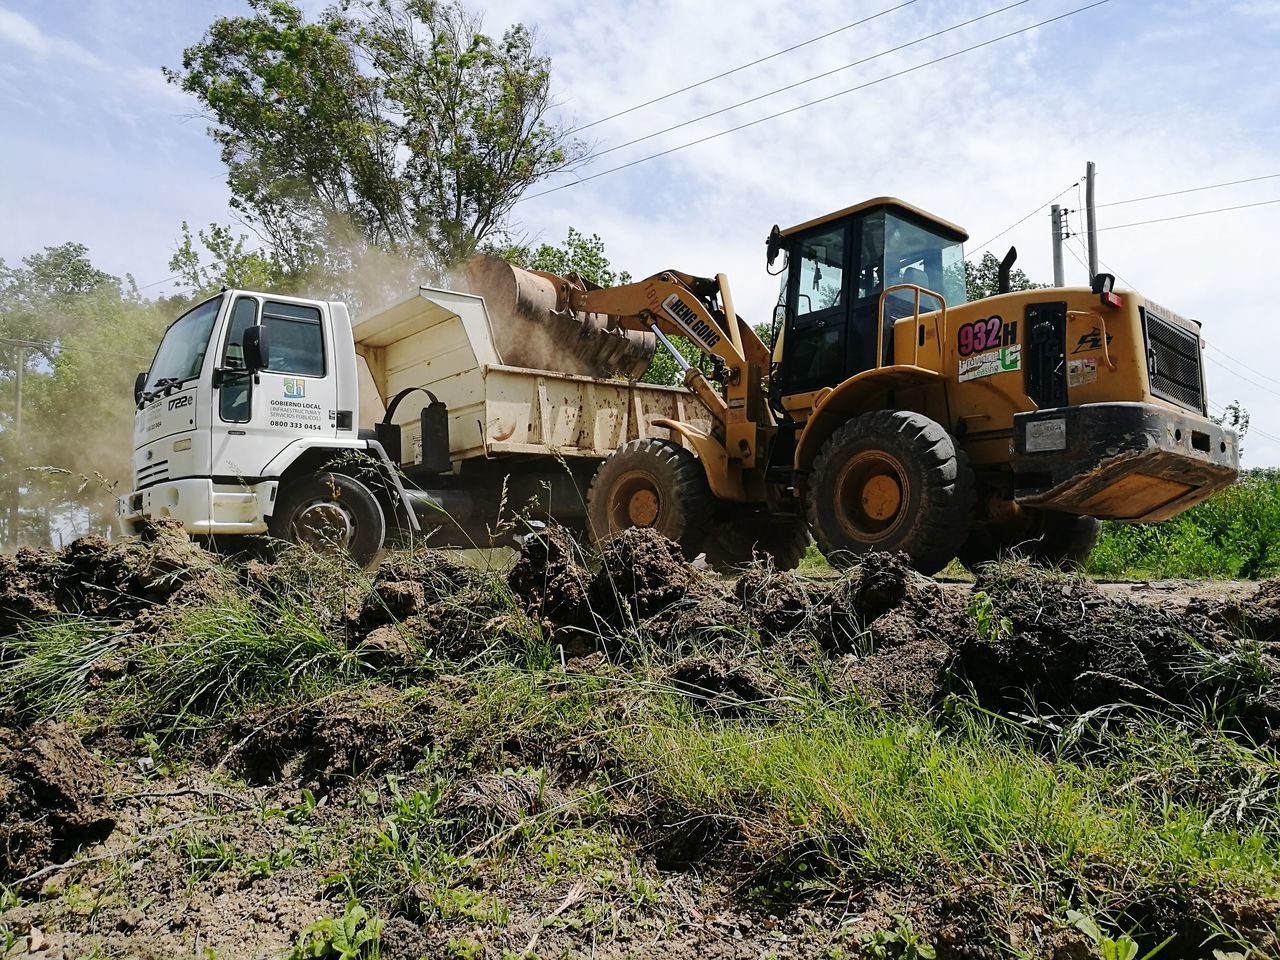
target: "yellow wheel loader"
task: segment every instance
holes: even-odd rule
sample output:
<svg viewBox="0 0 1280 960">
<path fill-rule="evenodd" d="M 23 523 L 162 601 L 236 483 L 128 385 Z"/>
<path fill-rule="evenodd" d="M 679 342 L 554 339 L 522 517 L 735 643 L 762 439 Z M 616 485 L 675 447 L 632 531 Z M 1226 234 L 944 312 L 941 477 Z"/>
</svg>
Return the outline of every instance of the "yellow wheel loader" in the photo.
<svg viewBox="0 0 1280 960">
<path fill-rule="evenodd" d="M 597 537 L 627 526 L 653 526 L 718 565 L 741 563 L 762 552 L 788 568 L 799 561 L 809 531 L 828 560 L 840 566 L 871 550 L 904 551 L 923 572 L 936 572 L 957 555 L 970 566 L 1016 548 L 1046 563 L 1082 562 L 1096 540 L 1099 518 L 1139 523 L 1170 518 L 1231 483 L 1238 473 L 1237 436 L 1208 419 L 1199 325 L 1102 275 L 1088 288 L 1007 291 L 1014 251 L 1001 265 L 1001 294 L 967 303 L 963 251 L 965 230 L 893 198 L 877 198 L 781 231 L 776 226 L 768 239 L 768 261 L 782 276 L 772 351 L 736 313 L 726 277 L 696 278 L 673 270 L 621 287 L 597 290 L 576 277 L 539 276 L 556 288 L 553 314 L 605 315 L 607 328 L 652 332 L 668 349 L 673 334 L 692 342 L 712 360 L 710 373 L 686 364 L 685 382 L 710 414 L 709 427 L 665 420 L 674 440 L 627 443 L 604 462 L 589 488 L 589 519 Z"/>
</svg>

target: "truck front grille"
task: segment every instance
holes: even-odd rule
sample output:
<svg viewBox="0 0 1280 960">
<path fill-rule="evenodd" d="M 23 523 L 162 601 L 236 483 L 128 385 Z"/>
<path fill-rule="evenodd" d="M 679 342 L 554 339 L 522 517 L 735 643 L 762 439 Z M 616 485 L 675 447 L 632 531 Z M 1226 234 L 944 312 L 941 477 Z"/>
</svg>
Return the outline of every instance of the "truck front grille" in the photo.
<svg viewBox="0 0 1280 960">
<path fill-rule="evenodd" d="M 1204 412 L 1203 384 L 1199 336 L 1160 317 L 1149 307 L 1144 310 L 1144 323 L 1147 351 L 1148 369 L 1151 393 L 1156 396 L 1197 412 Z"/>
<path fill-rule="evenodd" d="M 169 475 L 169 464 L 167 460 L 159 460 L 138 468 L 136 475 L 137 481 L 136 486 L 140 489 L 167 479 Z"/>
</svg>

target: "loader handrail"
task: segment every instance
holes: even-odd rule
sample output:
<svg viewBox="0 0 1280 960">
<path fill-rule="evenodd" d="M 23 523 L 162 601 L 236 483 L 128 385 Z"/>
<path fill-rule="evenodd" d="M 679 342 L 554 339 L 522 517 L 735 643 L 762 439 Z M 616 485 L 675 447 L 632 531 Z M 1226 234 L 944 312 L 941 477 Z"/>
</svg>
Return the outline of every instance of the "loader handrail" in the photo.
<svg viewBox="0 0 1280 960">
<path fill-rule="evenodd" d="M 943 373 L 944 357 L 943 348 L 947 326 L 947 305 L 945 299 L 941 294 L 914 284 L 904 283 L 888 287 L 880 294 L 877 316 L 876 368 L 884 367 L 883 343 L 885 324 L 885 316 L 884 309 L 887 296 L 896 291 L 905 290 L 914 291 L 914 320 L 918 327 L 920 312 L 920 300 L 922 294 L 934 298 L 940 305 L 940 310 L 934 318 L 935 333 L 937 337 L 939 354 L 938 361 L 938 373 Z M 912 365 L 918 366 L 921 338 L 917 335 L 912 335 L 913 353 Z"/>
</svg>

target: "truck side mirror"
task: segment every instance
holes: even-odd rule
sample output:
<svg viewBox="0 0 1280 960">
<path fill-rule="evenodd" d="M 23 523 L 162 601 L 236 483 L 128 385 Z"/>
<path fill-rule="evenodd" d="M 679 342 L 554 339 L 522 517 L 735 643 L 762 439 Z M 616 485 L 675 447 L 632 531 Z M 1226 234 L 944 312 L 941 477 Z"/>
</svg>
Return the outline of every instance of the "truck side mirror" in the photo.
<svg viewBox="0 0 1280 960">
<path fill-rule="evenodd" d="M 134 393 L 135 406 L 141 403 L 148 376 L 147 370 L 137 374 L 134 383 Z"/>
<path fill-rule="evenodd" d="M 269 341 L 264 329 L 260 324 L 248 328 L 244 331 L 242 342 L 242 355 L 246 371 L 252 373 L 269 368 Z"/>
</svg>

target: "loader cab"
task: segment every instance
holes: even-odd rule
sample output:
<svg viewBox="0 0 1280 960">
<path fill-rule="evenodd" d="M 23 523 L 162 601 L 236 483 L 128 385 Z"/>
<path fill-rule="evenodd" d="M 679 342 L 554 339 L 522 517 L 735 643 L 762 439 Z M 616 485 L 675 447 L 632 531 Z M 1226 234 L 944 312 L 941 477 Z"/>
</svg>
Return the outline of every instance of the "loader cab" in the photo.
<svg viewBox="0 0 1280 960">
<path fill-rule="evenodd" d="M 892 363 L 892 322 L 915 313 L 913 291 L 892 291 L 885 299 L 885 329 L 879 361 L 876 357 L 881 293 L 899 284 L 912 284 L 942 295 L 950 307 L 965 302 L 963 244 L 968 235 L 961 228 L 892 198 L 878 198 L 784 230 L 775 229 L 769 240 L 771 258 L 785 251 L 787 268 L 779 302 L 785 307 L 781 354 L 776 375 L 782 394 L 789 395 L 828 388 L 864 371 Z M 921 296 L 921 313 L 938 308 L 933 298 Z"/>
</svg>

